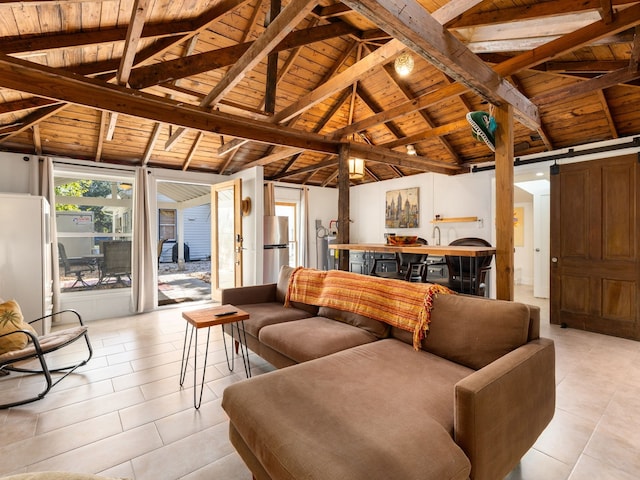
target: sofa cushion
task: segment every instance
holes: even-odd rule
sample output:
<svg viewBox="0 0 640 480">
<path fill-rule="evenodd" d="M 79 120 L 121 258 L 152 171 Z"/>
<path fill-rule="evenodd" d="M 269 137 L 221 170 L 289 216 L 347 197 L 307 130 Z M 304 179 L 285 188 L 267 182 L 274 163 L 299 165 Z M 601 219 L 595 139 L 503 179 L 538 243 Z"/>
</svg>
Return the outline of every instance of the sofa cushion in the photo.
<svg viewBox="0 0 640 480">
<path fill-rule="evenodd" d="M 384 338 L 388 337 L 390 329 L 390 325 L 380 321 L 358 314 L 329 307 L 319 307 L 318 316 L 324 317 L 352 325 L 356 327 L 361 328 L 373 334 L 378 338 Z"/>
<path fill-rule="evenodd" d="M 429 332 L 422 344 L 423 349 L 434 354 L 474 369 L 479 369 L 526 343 L 529 329 L 529 307 L 521 303 L 487 299 L 479 297 L 452 295 L 438 295 L 434 301 Z"/>
<path fill-rule="evenodd" d="M 285 265 L 281 267 L 276 287 L 276 300 L 281 303 L 284 304 L 288 289 L 291 275 L 295 268 Z M 314 305 L 310 305 L 299 302 L 291 302 L 291 306 L 303 310 L 307 311 L 313 315 L 316 315 L 318 311 L 318 307 Z"/>
<path fill-rule="evenodd" d="M 392 339 L 384 339 L 318 359 L 262 375 L 225 388 L 222 404 L 236 430 L 273 479 L 305 479 L 428 480 L 467 479 L 470 472 L 470 462 L 452 439 L 454 384 L 473 371 L 423 351 L 414 351 L 412 346 Z"/>
<path fill-rule="evenodd" d="M 244 322 L 246 333 L 257 337 L 260 330 L 265 326 L 284 322 L 288 322 L 312 316 L 308 311 L 295 308 L 289 308 L 278 302 L 267 302 L 267 303 L 236 305 L 239 308 L 249 313 L 250 318 Z"/>
<path fill-rule="evenodd" d="M 323 317 L 313 317 L 295 321 L 267 326 L 261 329 L 259 333 L 260 342 L 299 363 L 307 361 L 347 349 L 356 346 L 376 341 L 377 337 L 371 333 L 351 325 Z"/>
</svg>

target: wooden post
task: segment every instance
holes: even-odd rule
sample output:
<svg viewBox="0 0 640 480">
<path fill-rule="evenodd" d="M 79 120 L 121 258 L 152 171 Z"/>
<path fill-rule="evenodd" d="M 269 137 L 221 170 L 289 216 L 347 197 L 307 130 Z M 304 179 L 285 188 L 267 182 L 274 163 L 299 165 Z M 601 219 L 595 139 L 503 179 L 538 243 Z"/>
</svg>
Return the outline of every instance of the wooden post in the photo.
<svg viewBox="0 0 640 480">
<path fill-rule="evenodd" d="M 350 243 L 349 234 L 350 203 L 349 192 L 350 183 L 349 180 L 349 169 L 348 162 L 350 155 L 350 149 L 349 144 L 342 144 L 339 151 L 338 174 L 338 226 L 337 243 L 346 244 Z M 345 271 L 349 270 L 349 250 L 341 250 L 339 253 L 339 259 L 338 268 Z"/>
<path fill-rule="evenodd" d="M 496 298 L 503 300 L 513 300 L 514 296 L 514 225 L 513 221 L 514 209 L 514 182 L 513 159 L 513 109 L 511 105 L 506 104 L 495 109 L 495 118 L 497 123 L 495 160 L 496 172 Z"/>
<path fill-rule="evenodd" d="M 264 110 L 268 113 L 274 113 L 276 104 L 277 75 L 278 71 L 278 51 L 272 51 L 267 58 L 267 77 L 265 89 L 265 103 Z M 281 0 L 271 0 L 269 14 L 269 24 L 274 21 L 277 16 L 281 11 Z"/>
</svg>

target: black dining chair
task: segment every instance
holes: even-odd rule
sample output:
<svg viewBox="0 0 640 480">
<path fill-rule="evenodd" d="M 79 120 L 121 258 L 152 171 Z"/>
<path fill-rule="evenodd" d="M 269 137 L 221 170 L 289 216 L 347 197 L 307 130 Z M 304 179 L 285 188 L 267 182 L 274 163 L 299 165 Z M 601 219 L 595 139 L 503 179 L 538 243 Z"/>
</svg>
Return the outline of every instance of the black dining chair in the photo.
<svg viewBox="0 0 640 480">
<path fill-rule="evenodd" d="M 453 255 L 445 255 L 445 260 L 448 270 L 448 278 L 441 280 L 434 280 L 434 282 L 445 286 L 459 293 L 467 293 L 485 297 L 488 293 L 487 282 L 487 276 L 491 268 L 491 264 L 493 255 L 474 257 L 464 257 Z M 448 245 L 453 246 L 492 246 L 489 242 L 483 239 L 474 237 L 465 237 L 453 241 Z"/>
<path fill-rule="evenodd" d="M 420 254 L 397 252 L 394 259 L 385 259 L 381 258 L 375 259 L 370 274 L 378 277 L 399 279 L 414 282 L 426 282 L 427 272 L 427 262 L 428 254 Z M 417 243 L 424 245 L 429 244 L 424 238 L 418 238 Z"/>
</svg>

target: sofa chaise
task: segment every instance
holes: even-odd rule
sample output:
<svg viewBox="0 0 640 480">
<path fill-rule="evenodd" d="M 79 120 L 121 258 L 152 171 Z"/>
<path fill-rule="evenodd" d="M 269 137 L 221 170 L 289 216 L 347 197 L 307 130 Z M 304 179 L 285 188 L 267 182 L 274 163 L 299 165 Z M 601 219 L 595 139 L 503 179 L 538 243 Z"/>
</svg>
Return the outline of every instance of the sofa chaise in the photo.
<svg viewBox="0 0 640 480">
<path fill-rule="evenodd" d="M 222 404 L 230 419 L 230 440 L 257 480 L 310 479 L 380 480 L 397 479 L 445 480 L 449 479 L 498 480 L 510 473 L 553 417 L 555 406 L 555 358 L 553 341 L 539 337 L 539 308 L 523 304 L 454 294 L 431 295 L 427 336 L 418 339 L 409 330 L 360 314 L 323 305 L 289 302 L 291 269 L 284 267 L 276 284 L 227 289 L 222 292 L 222 302 L 236 305 L 252 315 L 245 323 L 248 347 L 280 369 L 226 387 Z M 348 289 L 352 299 L 369 290 L 373 282 L 393 293 L 410 287 L 406 282 L 341 272 L 356 287 Z M 384 305 L 393 304 L 394 298 L 384 298 Z"/>
</svg>

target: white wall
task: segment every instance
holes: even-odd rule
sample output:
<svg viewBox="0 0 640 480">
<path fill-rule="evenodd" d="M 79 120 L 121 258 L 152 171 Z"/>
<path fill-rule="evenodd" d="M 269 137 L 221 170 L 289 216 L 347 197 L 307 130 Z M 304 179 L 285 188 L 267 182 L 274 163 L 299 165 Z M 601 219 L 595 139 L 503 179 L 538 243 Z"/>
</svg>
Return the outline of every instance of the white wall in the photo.
<svg viewBox="0 0 640 480">
<path fill-rule="evenodd" d="M 445 245 L 459 237 L 479 237 L 487 240 L 491 240 L 491 172 L 481 172 L 480 173 L 452 176 L 448 176 L 432 173 L 426 173 L 403 178 L 355 186 L 350 189 L 350 206 L 351 214 L 350 239 L 351 243 L 384 243 L 384 233 L 392 232 L 401 235 L 416 235 L 425 239 L 432 245 L 437 244 L 434 235 L 434 226 L 431 222 L 437 214 L 443 218 L 476 216 L 480 221 L 467 223 L 440 223 L 441 237 L 441 244 Z M 419 187 L 419 227 L 414 229 L 385 229 L 385 199 L 387 191 L 413 187 Z"/>
<path fill-rule="evenodd" d="M 309 237 L 308 241 L 309 255 L 309 268 L 318 268 L 317 245 L 318 241 L 316 229 L 316 220 L 320 221 L 322 226 L 328 228 L 332 220 L 337 220 L 338 216 L 338 190 L 335 188 L 326 188 L 309 186 Z"/>
<path fill-rule="evenodd" d="M 33 157 L 26 155 L 0 152 L 0 192 L 5 193 L 30 193 L 36 195 L 39 193 L 38 186 L 38 170 L 39 170 L 37 157 Z"/>
</svg>

